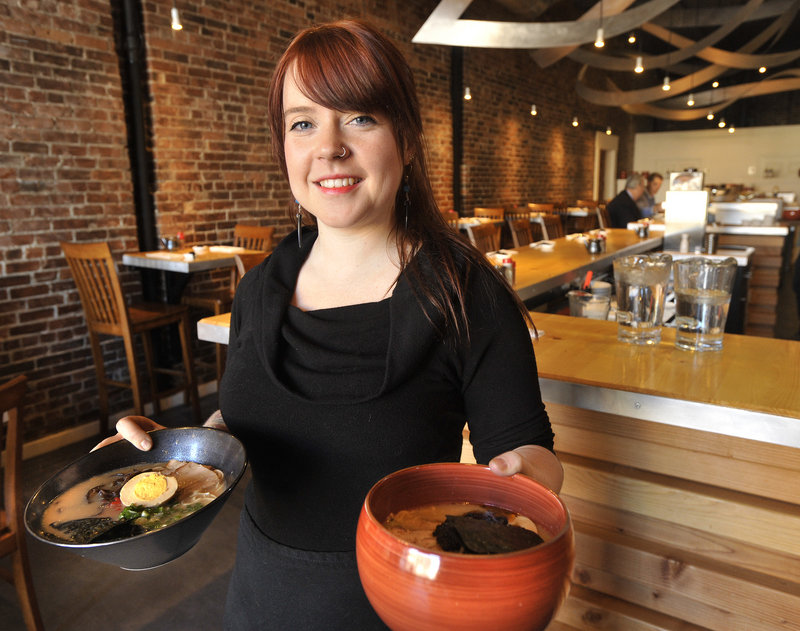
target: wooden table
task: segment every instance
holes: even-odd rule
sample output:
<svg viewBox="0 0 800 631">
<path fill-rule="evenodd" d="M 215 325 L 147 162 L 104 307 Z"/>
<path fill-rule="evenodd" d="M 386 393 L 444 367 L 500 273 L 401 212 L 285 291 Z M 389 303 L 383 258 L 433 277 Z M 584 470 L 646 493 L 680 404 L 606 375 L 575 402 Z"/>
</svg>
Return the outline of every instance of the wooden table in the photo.
<svg viewBox="0 0 800 631">
<path fill-rule="evenodd" d="M 187 274 L 195 272 L 231 267 L 235 265 L 235 254 L 256 253 L 256 251 L 234 246 L 209 246 L 207 251 L 201 254 L 194 254 L 193 248 L 184 248 L 177 250 L 165 250 L 125 253 L 122 259 L 124 265 L 170 272 Z"/>
<path fill-rule="evenodd" d="M 749 630 L 753 629 L 800 629 L 800 430 L 800 342 L 727 334 L 720 352 L 694 353 L 674 348 L 674 329 L 664 328 L 660 345 L 639 348 L 616 341 L 616 323 L 534 312 L 535 323 L 545 334 L 534 343 L 543 395 L 556 435 L 556 449 L 565 468 L 565 483 L 561 493 L 571 513 L 576 533 L 576 562 L 571 593 L 553 624 L 582 630 L 587 619 L 599 621 L 597 628 Z"/>
<path fill-rule="evenodd" d="M 594 255 L 589 254 L 584 244 L 579 239 L 565 237 L 552 240 L 555 245 L 552 251 L 543 251 L 541 247 L 520 247 L 514 257 L 516 264 L 516 275 L 514 289 L 523 301 L 570 283 L 577 279 L 583 278 L 589 270 L 596 272 L 605 270 L 611 267 L 615 258 L 626 255 L 645 252 L 657 249 L 663 244 L 663 238 L 661 234 L 640 238 L 633 231 L 622 229 L 607 229 L 606 252 Z"/>
</svg>

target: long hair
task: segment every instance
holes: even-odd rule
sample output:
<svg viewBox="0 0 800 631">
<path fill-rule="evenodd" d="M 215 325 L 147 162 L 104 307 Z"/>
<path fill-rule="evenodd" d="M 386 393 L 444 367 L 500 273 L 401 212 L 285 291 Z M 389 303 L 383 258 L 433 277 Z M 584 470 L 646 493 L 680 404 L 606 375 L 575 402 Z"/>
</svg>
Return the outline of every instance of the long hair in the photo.
<svg viewBox="0 0 800 631">
<path fill-rule="evenodd" d="M 402 270 L 414 280 L 411 284 L 429 319 L 434 321 L 425 303 L 443 316 L 445 331 L 468 338 L 464 291 L 471 266 L 484 267 L 497 274 L 486 258 L 448 226 L 437 206 L 428 175 L 426 147 L 413 73 L 402 54 L 390 40 L 369 24 L 358 20 L 343 20 L 305 29 L 294 38 L 277 64 L 270 86 L 268 100 L 272 148 L 284 175 L 288 178 L 284 147 L 283 86 L 289 69 L 293 68 L 299 88 L 313 102 L 334 110 L 381 113 L 390 119 L 401 156 L 411 157 L 405 169 L 403 182 L 396 193 L 394 209 L 394 228 Z M 431 264 L 432 272 L 423 273 L 416 253 L 424 252 Z M 509 288 L 524 316 L 529 320 L 528 313 L 513 291 Z"/>
</svg>

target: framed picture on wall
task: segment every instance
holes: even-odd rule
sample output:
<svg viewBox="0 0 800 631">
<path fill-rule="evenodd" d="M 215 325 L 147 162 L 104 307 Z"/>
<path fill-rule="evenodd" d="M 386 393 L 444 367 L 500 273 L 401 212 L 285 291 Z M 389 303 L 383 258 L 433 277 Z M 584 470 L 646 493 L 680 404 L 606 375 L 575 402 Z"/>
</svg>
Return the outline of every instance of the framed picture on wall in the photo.
<svg viewBox="0 0 800 631">
<path fill-rule="evenodd" d="M 703 172 L 699 171 L 682 171 L 680 172 L 671 172 L 669 175 L 669 190 L 674 191 L 703 191 Z"/>
</svg>

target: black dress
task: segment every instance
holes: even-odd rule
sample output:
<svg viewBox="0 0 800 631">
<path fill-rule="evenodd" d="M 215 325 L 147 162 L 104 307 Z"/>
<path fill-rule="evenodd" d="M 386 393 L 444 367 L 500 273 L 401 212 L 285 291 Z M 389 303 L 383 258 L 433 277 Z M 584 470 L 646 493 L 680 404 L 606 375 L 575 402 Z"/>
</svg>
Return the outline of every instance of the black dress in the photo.
<svg viewBox="0 0 800 631">
<path fill-rule="evenodd" d="M 289 306 L 298 272 L 317 235 L 308 231 L 301 250 L 291 238 L 283 241 L 270 259 L 244 276 L 234 302 L 228 360 L 220 394 L 221 410 L 228 428 L 246 444 L 252 475 L 241 522 L 236 565 L 226 608 L 226 629 L 384 629 L 360 588 L 355 563 L 355 531 L 361 505 L 369 488 L 383 476 L 401 468 L 427 462 L 459 461 L 464 423 L 468 420 L 477 461 L 484 463 L 499 453 L 523 444 L 539 444 L 552 449 L 552 432 L 542 403 L 529 333 L 515 305 L 495 277 L 488 273 L 473 274 L 469 286 L 470 342 L 457 346 L 442 339 L 418 303 L 408 278 L 402 274 L 391 298 L 380 302 L 304 313 Z"/>
</svg>

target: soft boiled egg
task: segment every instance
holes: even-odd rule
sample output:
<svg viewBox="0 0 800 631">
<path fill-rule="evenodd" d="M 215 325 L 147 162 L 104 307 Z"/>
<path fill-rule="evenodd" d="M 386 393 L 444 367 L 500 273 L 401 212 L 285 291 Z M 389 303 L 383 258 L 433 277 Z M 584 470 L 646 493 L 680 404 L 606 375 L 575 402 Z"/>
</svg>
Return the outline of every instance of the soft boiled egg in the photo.
<svg viewBox="0 0 800 631">
<path fill-rule="evenodd" d="M 138 474 L 126 482 L 120 491 L 120 500 L 126 506 L 135 505 L 149 508 L 158 506 L 169 500 L 176 492 L 178 485 L 176 478 L 172 476 L 166 476 L 159 472 L 150 471 Z"/>
</svg>

